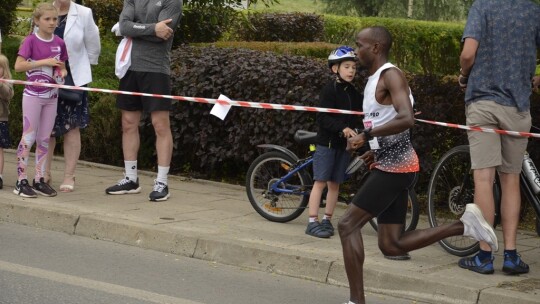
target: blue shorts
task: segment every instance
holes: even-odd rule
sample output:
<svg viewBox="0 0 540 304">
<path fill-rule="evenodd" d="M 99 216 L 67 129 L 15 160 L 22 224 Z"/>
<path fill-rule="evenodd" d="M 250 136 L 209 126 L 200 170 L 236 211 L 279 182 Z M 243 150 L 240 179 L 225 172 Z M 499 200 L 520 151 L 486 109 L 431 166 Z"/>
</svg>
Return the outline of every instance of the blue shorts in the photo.
<svg viewBox="0 0 540 304">
<path fill-rule="evenodd" d="M 345 180 L 345 172 L 350 160 L 350 155 L 347 151 L 330 148 L 325 146 L 317 145 L 313 163 L 314 179 L 316 181 L 331 181 L 341 183 Z"/>
</svg>

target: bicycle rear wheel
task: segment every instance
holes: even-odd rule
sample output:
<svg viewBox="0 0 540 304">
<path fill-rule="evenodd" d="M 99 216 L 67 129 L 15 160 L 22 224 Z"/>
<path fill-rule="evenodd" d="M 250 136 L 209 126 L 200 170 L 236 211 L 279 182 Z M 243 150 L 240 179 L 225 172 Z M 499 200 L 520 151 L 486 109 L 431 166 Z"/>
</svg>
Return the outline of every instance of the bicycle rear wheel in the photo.
<svg viewBox="0 0 540 304">
<path fill-rule="evenodd" d="M 292 193 L 281 193 L 272 190 L 272 186 L 288 173 L 296 162 L 284 153 L 277 151 L 271 151 L 263 154 L 256 158 L 249 168 L 246 177 L 246 189 L 249 200 L 254 209 L 262 216 L 268 220 L 275 222 L 288 222 L 300 216 L 308 204 L 310 188 L 312 185 L 312 179 L 304 170 L 300 170 L 286 180 L 281 182 L 277 188 L 284 189 L 293 190 Z"/>
<path fill-rule="evenodd" d="M 436 166 L 431 177 L 428 189 L 428 215 L 430 226 L 435 227 L 459 220 L 464 212 L 466 204 L 474 203 L 474 181 L 471 168 L 469 146 L 463 145 L 453 148 L 443 155 Z M 460 236 L 454 236 L 443 239 L 438 243 L 448 252 L 457 256 L 467 256 L 479 251 L 479 243 L 475 240 L 468 237 Z"/>
<path fill-rule="evenodd" d="M 408 204 L 406 216 L 405 221 L 405 231 L 411 231 L 416 229 L 418 223 L 419 217 L 419 205 L 415 191 L 412 189 L 409 193 L 408 200 Z M 372 227 L 375 231 L 378 231 L 378 227 L 377 218 L 372 218 L 369 222 Z"/>
</svg>

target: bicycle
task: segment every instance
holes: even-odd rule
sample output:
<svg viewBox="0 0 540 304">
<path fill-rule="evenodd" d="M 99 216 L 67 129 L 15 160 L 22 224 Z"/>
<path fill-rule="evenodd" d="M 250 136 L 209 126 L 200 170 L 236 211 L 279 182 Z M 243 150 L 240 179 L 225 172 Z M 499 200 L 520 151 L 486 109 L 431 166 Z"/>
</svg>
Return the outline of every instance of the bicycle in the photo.
<svg viewBox="0 0 540 304">
<path fill-rule="evenodd" d="M 254 209 L 263 217 L 270 221 L 284 223 L 295 219 L 300 216 L 307 207 L 311 189 L 313 185 L 312 176 L 309 169 L 313 162 L 314 149 L 310 149 L 307 157 L 300 159 L 295 153 L 284 147 L 272 144 L 263 144 L 256 146 L 270 151 L 263 153 L 251 163 L 246 176 L 246 189 L 249 200 Z M 418 222 L 419 214 L 419 206 L 415 192 L 412 188 L 409 192 L 408 209 L 405 228 L 406 231 L 414 230 Z M 295 133 L 294 139 L 297 143 L 314 146 L 317 133 L 300 130 Z M 364 182 L 369 174 L 369 170 L 364 170 L 360 179 L 360 184 Z M 348 204 L 351 199 L 340 194 L 340 200 Z M 370 221 L 371 226 L 377 231 L 376 217 Z"/>
<path fill-rule="evenodd" d="M 431 176 L 428 188 L 428 215 L 430 226 L 434 227 L 458 220 L 464 212 L 466 204 L 474 203 L 474 183 L 470 161 L 470 151 L 468 145 L 461 145 L 453 148 L 443 155 L 436 166 Z M 540 187 L 540 177 L 531 159 L 528 165 L 525 158 L 520 175 L 520 189 L 536 213 L 536 232 L 540 237 L 540 200 L 532 182 L 536 182 Z M 467 256 L 476 253 L 479 249 L 479 243 L 469 238 L 461 236 L 454 236 L 442 240 L 438 242 L 448 253 L 458 256 Z M 496 214 L 494 227 L 500 223 L 501 186 L 497 176 L 495 180 L 493 189 L 494 193 Z M 536 179 L 529 180 L 526 166 L 532 165 L 536 174 Z"/>
</svg>

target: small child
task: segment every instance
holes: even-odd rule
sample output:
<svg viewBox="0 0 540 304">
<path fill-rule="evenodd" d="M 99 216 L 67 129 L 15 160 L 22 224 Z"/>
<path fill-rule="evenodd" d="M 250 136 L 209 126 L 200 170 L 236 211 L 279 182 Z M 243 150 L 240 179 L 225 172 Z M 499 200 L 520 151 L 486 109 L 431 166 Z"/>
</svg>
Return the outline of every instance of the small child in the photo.
<svg viewBox="0 0 540 304">
<path fill-rule="evenodd" d="M 54 88 L 27 85 L 23 92 L 22 106 L 23 118 L 23 134 L 17 150 L 18 166 L 18 180 L 13 193 L 25 197 L 37 197 L 36 192 L 45 196 L 56 196 L 56 191 L 45 182 L 43 175 L 45 171 L 50 136 L 54 125 L 57 109 L 58 89 Z M 45 83 L 63 83 L 63 78 L 68 74 L 64 63 L 68 58 L 65 42 L 54 34 L 58 19 L 58 13 L 55 7 L 50 3 L 40 3 L 33 12 L 33 21 L 38 30 L 25 38 L 19 49 L 18 56 L 15 63 L 15 72 L 26 72 L 27 81 Z M 28 158 L 32 147 L 37 141 L 35 177 L 32 187 L 30 186 L 27 177 Z"/>
<path fill-rule="evenodd" d="M 309 222 L 306 230 L 306 234 L 321 238 L 327 238 L 335 234 L 331 219 L 337 202 L 340 183 L 344 182 L 346 169 L 351 157 L 346 150 L 347 138 L 357 135 L 353 128 L 360 123 L 359 117 L 354 115 L 330 113 L 317 113 L 317 120 L 318 130 L 316 151 L 314 155 L 313 169 L 314 173 L 314 183 L 309 200 Z M 362 103 L 362 96 L 351 83 L 356 75 L 356 56 L 352 47 L 342 46 L 333 51 L 328 58 L 329 66 L 336 77 L 322 89 L 320 97 L 320 107 L 357 111 L 361 111 Z M 328 187 L 324 219 L 319 223 L 318 218 L 319 207 L 323 191 L 326 186 Z"/>
<path fill-rule="evenodd" d="M 8 118 L 9 112 L 9 104 L 14 94 L 12 85 L 7 83 L 0 82 L 0 189 L 4 188 L 3 187 L 3 177 L 4 157 L 4 153 L 3 148 L 11 148 L 11 142 L 9 134 Z M 11 73 L 9 69 L 9 63 L 7 57 L 1 54 L 0 55 L 0 79 L 12 79 Z"/>
</svg>

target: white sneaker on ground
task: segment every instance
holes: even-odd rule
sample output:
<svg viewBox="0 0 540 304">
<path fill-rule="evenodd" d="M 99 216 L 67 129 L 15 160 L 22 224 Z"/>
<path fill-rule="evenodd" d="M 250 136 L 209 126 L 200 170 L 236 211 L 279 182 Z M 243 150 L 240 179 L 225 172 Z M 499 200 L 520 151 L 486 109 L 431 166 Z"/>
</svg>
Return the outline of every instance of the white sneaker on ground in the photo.
<svg viewBox="0 0 540 304">
<path fill-rule="evenodd" d="M 488 243 L 494 252 L 498 252 L 498 242 L 497 237 L 491 225 L 487 222 L 483 216 L 481 211 L 476 204 L 467 204 L 466 209 L 463 215 L 460 220 L 464 225 L 464 231 L 463 235 L 466 236 L 471 237 L 479 241 L 484 241 Z"/>
</svg>

